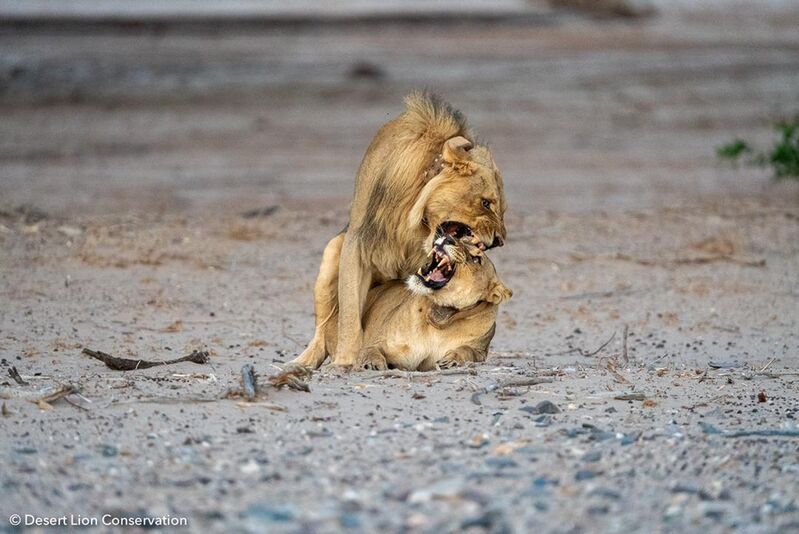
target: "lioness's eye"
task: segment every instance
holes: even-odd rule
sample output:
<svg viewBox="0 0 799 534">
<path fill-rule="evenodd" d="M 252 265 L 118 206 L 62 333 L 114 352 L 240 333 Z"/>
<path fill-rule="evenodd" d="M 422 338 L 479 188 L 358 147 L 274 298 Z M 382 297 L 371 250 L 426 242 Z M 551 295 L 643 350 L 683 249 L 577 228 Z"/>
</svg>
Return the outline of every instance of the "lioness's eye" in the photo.
<svg viewBox="0 0 799 534">
<path fill-rule="evenodd" d="M 482 202 L 482 206 L 487 209 L 490 209 L 491 205 L 491 201 L 487 199 L 483 199 Z"/>
</svg>

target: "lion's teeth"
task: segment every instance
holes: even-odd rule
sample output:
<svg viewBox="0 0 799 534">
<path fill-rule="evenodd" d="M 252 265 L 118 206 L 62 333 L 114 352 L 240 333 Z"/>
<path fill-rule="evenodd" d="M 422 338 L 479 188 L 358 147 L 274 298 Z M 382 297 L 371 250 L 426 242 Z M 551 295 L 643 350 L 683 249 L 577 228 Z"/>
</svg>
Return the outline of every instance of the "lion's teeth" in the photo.
<svg viewBox="0 0 799 534">
<path fill-rule="evenodd" d="M 434 255 L 435 251 L 435 249 L 431 249 L 427 255 L 427 258 L 429 258 Z"/>
<path fill-rule="evenodd" d="M 443 256 L 439 262 L 439 266 L 442 266 L 448 264 L 450 261 L 448 256 Z"/>
<path fill-rule="evenodd" d="M 419 268 L 417 272 L 418 275 L 420 276 L 424 276 L 423 271 L 422 273 L 422 268 Z"/>
</svg>

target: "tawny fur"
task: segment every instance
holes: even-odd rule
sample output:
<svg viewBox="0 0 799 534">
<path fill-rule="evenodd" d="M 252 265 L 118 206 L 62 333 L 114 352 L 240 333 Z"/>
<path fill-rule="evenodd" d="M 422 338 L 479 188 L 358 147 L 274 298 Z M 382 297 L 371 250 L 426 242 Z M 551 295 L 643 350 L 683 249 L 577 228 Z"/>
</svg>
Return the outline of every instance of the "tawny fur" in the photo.
<svg viewBox="0 0 799 534">
<path fill-rule="evenodd" d="M 421 266 L 432 243 L 436 227 L 446 221 L 456 221 L 470 226 L 478 238 L 487 245 L 505 238 L 504 216 L 505 204 L 502 180 L 488 149 L 483 146 L 472 147 L 471 134 L 462 115 L 440 99 L 423 93 L 413 93 L 406 98 L 406 111 L 380 129 L 368 149 L 357 175 L 349 223 L 345 232 L 331 240 L 326 248 L 315 288 L 316 331 L 308 347 L 295 361 L 306 366 L 318 366 L 325 351 L 325 327 L 334 313 L 338 312 L 337 349 L 333 356 L 333 363 L 351 366 L 363 345 L 362 315 L 368 290 L 375 285 L 392 280 L 402 280 Z M 425 175 L 436 156 L 441 156 L 441 170 L 431 179 Z"/>
<path fill-rule="evenodd" d="M 389 367 L 407 370 L 429 370 L 439 367 L 449 367 L 475 361 L 484 361 L 494 334 L 499 304 L 509 299 L 512 294 L 499 278 L 491 261 L 484 255 L 481 263 L 474 263 L 471 256 L 465 256 L 465 261 L 456 263 L 456 271 L 449 283 L 442 289 L 430 290 L 417 282 L 413 274 L 405 285 L 400 281 L 387 282 L 370 290 L 364 314 L 364 345 L 355 364 L 359 368 L 384 369 Z M 327 353 L 335 352 L 337 322 L 332 320 L 326 324 Z"/>
</svg>

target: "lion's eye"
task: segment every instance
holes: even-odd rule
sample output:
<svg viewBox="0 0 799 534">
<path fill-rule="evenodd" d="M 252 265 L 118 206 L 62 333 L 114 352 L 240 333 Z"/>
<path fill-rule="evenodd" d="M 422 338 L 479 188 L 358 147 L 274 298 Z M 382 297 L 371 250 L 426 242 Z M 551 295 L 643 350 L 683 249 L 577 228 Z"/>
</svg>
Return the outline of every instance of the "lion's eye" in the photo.
<svg viewBox="0 0 799 534">
<path fill-rule="evenodd" d="M 491 201 L 487 199 L 483 199 L 482 202 L 482 206 L 487 209 L 490 209 L 491 205 Z"/>
</svg>

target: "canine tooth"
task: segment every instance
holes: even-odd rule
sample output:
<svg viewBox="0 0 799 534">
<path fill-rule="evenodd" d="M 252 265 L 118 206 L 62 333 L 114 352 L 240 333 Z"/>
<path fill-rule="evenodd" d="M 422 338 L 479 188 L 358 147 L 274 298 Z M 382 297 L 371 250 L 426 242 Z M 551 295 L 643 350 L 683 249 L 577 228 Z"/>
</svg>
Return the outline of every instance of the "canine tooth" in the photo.
<svg viewBox="0 0 799 534">
<path fill-rule="evenodd" d="M 428 258 L 429 258 L 434 255 L 435 251 L 435 249 L 432 249 L 428 252 L 427 257 Z"/>
<path fill-rule="evenodd" d="M 417 272 L 418 275 L 423 276 L 424 276 L 423 271 L 422 273 L 422 268 L 420 267 Z"/>
</svg>

